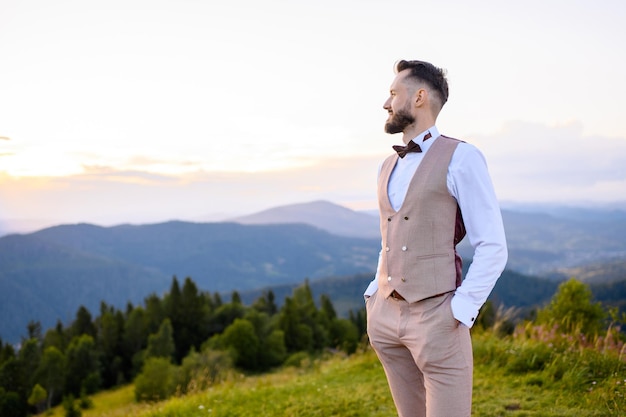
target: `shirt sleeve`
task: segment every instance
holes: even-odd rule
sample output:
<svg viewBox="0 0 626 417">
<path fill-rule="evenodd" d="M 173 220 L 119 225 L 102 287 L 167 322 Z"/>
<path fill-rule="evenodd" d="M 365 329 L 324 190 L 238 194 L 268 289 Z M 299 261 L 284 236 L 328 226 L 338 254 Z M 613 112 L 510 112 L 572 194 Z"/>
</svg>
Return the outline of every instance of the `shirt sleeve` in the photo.
<svg viewBox="0 0 626 417">
<path fill-rule="evenodd" d="M 461 210 L 469 242 L 474 250 L 472 262 L 464 280 L 452 299 L 452 311 L 457 320 L 469 327 L 473 325 L 480 309 L 487 299 L 506 265 L 508 254 L 502 218 L 500 209 L 484 156 L 475 146 L 465 143 L 460 143 L 454 153 L 449 168 L 447 182 L 449 191 L 456 199 Z"/>
<path fill-rule="evenodd" d="M 376 273 L 372 281 L 368 285 L 363 295 L 364 295 L 365 300 L 375 293 L 378 289 L 378 279 L 382 256 L 382 239 L 381 241 L 381 250 L 379 254 Z M 377 178 L 380 176 L 380 172 L 383 164 L 378 165 Z"/>
<path fill-rule="evenodd" d="M 379 254 L 376 273 L 373 279 L 369 284 L 364 293 L 364 298 L 366 299 L 373 295 L 378 289 L 378 280 L 382 254 L 382 249 L 379 253 Z M 382 240 L 381 242 L 381 248 L 382 246 Z"/>
</svg>

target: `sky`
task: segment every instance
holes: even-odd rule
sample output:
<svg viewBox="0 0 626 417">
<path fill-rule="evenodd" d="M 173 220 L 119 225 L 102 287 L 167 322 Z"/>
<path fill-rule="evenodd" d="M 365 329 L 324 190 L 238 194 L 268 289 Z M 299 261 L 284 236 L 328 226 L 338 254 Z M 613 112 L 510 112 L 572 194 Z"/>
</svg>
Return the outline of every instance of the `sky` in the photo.
<svg viewBox="0 0 626 417">
<path fill-rule="evenodd" d="M 88 222 L 103 225 L 179 220 L 210 221 L 293 203 L 326 200 L 357 210 L 376 208 L 376 175 L 379 164 L 402 138 L 382 131 L 387 114 L 382 108 L 394 76 L 393 65 L 398 59 L 421 59 L 447 69 L 451 95 L 436 123 L 441 133 L 477 145 L 485 155 L 501 203 L 613 204 L 626 202 L 626 47 L 626 3 L 617 0 L 581 1 L 531 0 L 523 2 L 480 1 L 328 0 L 305 1 L 95 0 L 0 0 L 0 230 L 24 230 L 62 223 Z"/>
</svg>

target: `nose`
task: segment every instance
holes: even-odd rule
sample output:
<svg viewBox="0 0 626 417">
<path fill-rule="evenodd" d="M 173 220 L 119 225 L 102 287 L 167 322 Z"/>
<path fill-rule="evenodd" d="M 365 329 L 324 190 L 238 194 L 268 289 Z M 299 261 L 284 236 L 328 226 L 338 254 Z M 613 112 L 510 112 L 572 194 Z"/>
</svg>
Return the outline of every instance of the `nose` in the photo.
<svg viewBox="0 0 626 417">
<path fill-rule="evenodd" d="M 383 107 L 385 110 L 389 110 L 390 109 L 391 97 L 390 97 L 384 102 Z"/>
</svg>

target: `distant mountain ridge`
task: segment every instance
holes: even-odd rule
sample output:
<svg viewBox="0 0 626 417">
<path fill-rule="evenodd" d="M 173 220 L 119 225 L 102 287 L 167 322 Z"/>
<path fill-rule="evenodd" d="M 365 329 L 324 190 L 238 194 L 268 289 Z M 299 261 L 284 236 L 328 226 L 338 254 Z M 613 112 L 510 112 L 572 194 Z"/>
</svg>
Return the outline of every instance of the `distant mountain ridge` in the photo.
<svg viewBox="0 0 626 417">
<path fill-rule="evenodd" d="M 93 312 L 98 311 L 100 302 L 105 301 L 120 308 L 128 302 L 138 303 L 151 293 L 161 294 L 168 289 L 173 276 L 192 278 L 203 291 L 226 292 L 302 281 L 306 278 L 315 279 L 323 277 L 374 271 L 380 244 L 376 240 L 337 236 L 306 224 L 244 225 L 230 222 L 212 223 L 169 222 L 150 225 L 103 227 L 87 224 L 56 226 L 26 235 L 10 235 L 0 238 L 0 321 L 0 337 L 13 339 L 23 332 L 29 319 L 40 320 L 45 328 L 52 326 L 58 318 L 68 322 L 81 304 Z"/>
<path fill-rule="evenodd" d="M 294 204 L 272 208 L 253 214 L 232 219 L 232 221 L 242 224 L 286 224 L 299 223 L 308 224 L 337 235 L 344 236 L 371 238 L 379 238 L 379 223 L 378 216 L 373 216 L 369 214 L 354 211 L 327 201 L 320 200 L 309 203 Z"/>
<path fill-rule="evenodd" d="M 537 207 L 524 205 L 521 212 L 506 208 L 502 212 L 510 255 L 507 267 L 521 273 L 556 278 L 560 278 L 569 272 L 583 272 L 588 264 L 626 261 L 626 210 L 581 208 L 550 205 Z M 314 202 L 276 207 L 254 214 L 232 219 L 240 224 L 260 224 L 305 223 L 340 236 L 353 236 L 380 239 L 379 220 L 376 212 L 357 212 L 327 201 Z M 618 267 L 611 270 L 599 268 L 604 272 L 594 275 L 594 282 L 620 280 L 626 269 Z M 458 250 L 464 258 L 469 259 L 474 255 L 467 238 L 459 246 Z M 583 276 L 587 277 L 591 274 L 585 272 Z"/>
<path fill-rule="evenodd" d="M 203 291 L 227 293 L 231 291 L 252 292 L 260 288 L 298 285 L 307 277 L 313 282 L 330 277 L 344 277 L 359 274 L 369 278 L 374 274 L 380 246 L 377 216 L 358 212 L 324 201 L 280 207 L 229 222 L 201 223 L 175 221 L 155 224 L 104 227 L 88 224 L 61 225 L 26 234 L 16 234 L 0 237 L 0 338 L 16 341 L 22 335 L 29 320 L 40 320 L 46 329 L 57 320 L 70 321 L 81 304 L 96 313 L 102 300 L 121 309 L 127 302 L 140 303 L 151 293 L 161 294 L 169 288 L 172 277 L 191 277 Z M 510 252 L 508 269 L 493 295 L 499 297 L 501 288 L 509 288 L 505 300 L 525 304 L 530 297 L 537 302 L 556 285 L 555 281 L 578 275 L 595 284 L 622 282 L 626 276 L 626 212 L 615 211 L 610 217 L 594 211 L 577 212 L 576 216 L 504 210 L 503 214 Z M 341 305 L 349 305 L 363 290 L 360 282 L 357 288 L 340 287 L 344 298 Z M 465 240 L 458 249 L 465 259 L 471 259 L 471 248 Z M 537 288 L 538 294 L 531 295 L 529 287 Z M 549 278 L 529 282 L 537 276 Z M 329 289 L 340 285 L 329 282 Z"/>
</svg>

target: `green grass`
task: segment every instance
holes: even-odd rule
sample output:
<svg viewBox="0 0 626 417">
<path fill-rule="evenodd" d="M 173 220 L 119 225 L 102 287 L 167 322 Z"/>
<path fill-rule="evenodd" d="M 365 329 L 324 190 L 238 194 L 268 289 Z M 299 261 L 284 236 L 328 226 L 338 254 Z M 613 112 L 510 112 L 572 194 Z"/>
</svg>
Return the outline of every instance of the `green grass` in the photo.
<svg viewBox="0 0 626 417">
<path fill-rule="evenodd" d="M 83 410 L 83 417 L 178 417 L 207 416 L 216 417 L 251 416 L 327 417 L 388 416 L 396 415 L 382 368 L 374 353 L 370 349 L 350 357 L 336 356 L 311 362 L 300 368 L 286 368 L 273 373 L 256 376 L 237 375 L 205 391 L 152 404 L 139 404 L 134 401 L 134 392 L 131 385 L 93 396 L 94 409 Z M 626 416 L 626 365 L 622 366 L 623 360 L 602 360 L 602 355 L 577 352 L 561 353 L 547 345 L 523 344 L 510 338 L 500 339 L 490 334 L 474 335 L 475 365 L 473 415 L 484 417 L 564 416 L 573 417 L 602 416 Z M 54 416 L 63 416 L 63 410 L 56 409 Z"/>
</svg>

